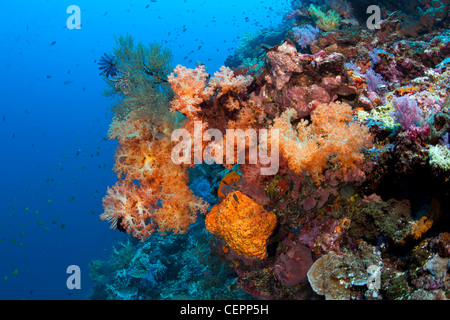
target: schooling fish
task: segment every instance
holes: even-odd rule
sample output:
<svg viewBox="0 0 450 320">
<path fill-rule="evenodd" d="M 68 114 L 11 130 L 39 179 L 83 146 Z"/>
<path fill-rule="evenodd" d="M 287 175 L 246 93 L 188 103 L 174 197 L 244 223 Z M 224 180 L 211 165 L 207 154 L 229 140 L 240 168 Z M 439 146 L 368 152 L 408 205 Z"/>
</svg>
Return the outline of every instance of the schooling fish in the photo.
<svg viewBox="0 0 450 320">
<path fill-rule="evenodd" d="M 52 45 L 52 46 L 56 44 L 57 42 L 58 41 L 53 41 L 53 43 L 52 41 L 50 45 Z"/>
</svg>

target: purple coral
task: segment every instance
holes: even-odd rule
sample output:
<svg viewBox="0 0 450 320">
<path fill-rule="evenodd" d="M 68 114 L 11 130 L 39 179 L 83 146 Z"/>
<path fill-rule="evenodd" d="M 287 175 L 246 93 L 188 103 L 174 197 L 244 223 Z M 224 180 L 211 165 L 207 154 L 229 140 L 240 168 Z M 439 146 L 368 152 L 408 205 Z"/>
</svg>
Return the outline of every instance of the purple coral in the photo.
<svg viewBox="0 0 450 320">
<path fill-rule="evenodd" d="M 379 88 L 378 86 L 382 85 L 386 85 L 386 82 L 384 81 L 382 76 L 374 71 L 373 69 L 369 68 L 366 73 L 365 75 L 366 81 L 369 91 L 376 92 Z"/>
<path fill-rule="evenodd" d="M 370 66 L 373 67 L 382 61 L 378 54 L 378 50 L 375 48 L 369 52 L 369 55 L 371 59 Z"/>
<path fill-rule="evenodd" d="M 301 48 L 305 48 L 310 45 L 311 42 L 315 40 L 320 31 L 319 29 L 310 25 L 305 26 L 307 27 L 295 27 L 293 28 L 294 38 Z"/>
<path fill-rule="evenodd" d="M 413 127 L 423 122 L 422 114 L 422 110 L 419 108 L 416 100 L 410 98 L 409 95 L 407 95 L 400 97 L 393 97 L 393 104 L 395 108 L 394 117 L 397 123 L 399 123 L 404 131 L 408 131 Z"/>
</svg>

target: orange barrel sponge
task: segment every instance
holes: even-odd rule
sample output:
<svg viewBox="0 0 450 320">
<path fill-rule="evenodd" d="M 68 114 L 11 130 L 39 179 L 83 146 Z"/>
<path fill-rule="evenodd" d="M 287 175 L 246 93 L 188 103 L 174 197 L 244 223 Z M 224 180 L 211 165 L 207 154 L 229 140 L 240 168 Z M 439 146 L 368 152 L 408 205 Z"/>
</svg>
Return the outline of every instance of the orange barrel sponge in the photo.
<svg viewBox="0 0 450 320">
<path fill-rule="evenodd" d="M 277 221 L 275 213 L 265 211 L 263 206 L 256 203 L 250 198 L 239 191 L 231 193 L 219 204 L 214 206 L 207 215 L 205 222 L 207 230 L 214 234 L 224 238 L 228 246 L 238 253 L 250 258 L 264 258 L 266 254 L 266 248 L 267 242 L 273 231 L 276 226 Z"/>
</svg>

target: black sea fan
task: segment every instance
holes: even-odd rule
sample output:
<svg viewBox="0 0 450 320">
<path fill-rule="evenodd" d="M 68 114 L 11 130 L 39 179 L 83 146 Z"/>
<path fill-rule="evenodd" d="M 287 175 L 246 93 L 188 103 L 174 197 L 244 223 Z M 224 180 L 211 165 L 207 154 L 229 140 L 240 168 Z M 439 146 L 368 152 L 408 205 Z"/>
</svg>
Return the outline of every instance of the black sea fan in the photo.
<svg viewBox="0 0 450 320">
<path fill-rule="evenodd" d="M 116 67 L 116 65 L 113 59 L 107 53 L 103 53 L 105 54 L 101 57 L 99 63 L 98 61 L 99 69 L 101 71 L 100 75 L 104 74 L 108 77 L 114 77 L 118 75 L 119 71 Z"/>
</svg>

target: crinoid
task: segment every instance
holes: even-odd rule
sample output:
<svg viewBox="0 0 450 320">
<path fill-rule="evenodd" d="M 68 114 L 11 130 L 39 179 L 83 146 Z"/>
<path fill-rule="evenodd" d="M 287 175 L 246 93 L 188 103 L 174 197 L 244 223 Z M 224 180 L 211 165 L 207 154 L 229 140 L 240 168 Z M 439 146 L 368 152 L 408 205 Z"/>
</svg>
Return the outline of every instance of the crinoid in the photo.
<svg viewBox="0 0 450 320">
<path fill-rule="evenodd" d="M 120 73 L 118 69 L 117 70 L 116 65 L 113 58 L 112 58 L 106 53 L 105 52 L 98 62 L 99 68 L 101 71 L 100 75 L 104 74 L 107 77 L 115 77 Z"/>
</svg>

